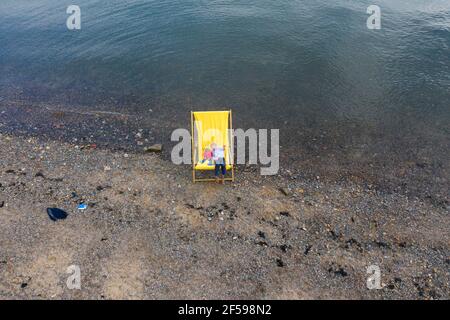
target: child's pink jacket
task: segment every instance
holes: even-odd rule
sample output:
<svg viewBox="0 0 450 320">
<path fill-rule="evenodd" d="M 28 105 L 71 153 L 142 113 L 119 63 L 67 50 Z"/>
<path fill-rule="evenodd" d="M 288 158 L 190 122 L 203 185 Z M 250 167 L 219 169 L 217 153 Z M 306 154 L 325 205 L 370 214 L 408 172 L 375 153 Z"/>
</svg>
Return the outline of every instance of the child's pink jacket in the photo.
<svg viewBox="0 0 450 320">
<path fill-rule="evenodd" d="M 204 154 L 204 159 L 211 159 L 212 157 L 212 151 L 205 151 Z"/>
</svg>

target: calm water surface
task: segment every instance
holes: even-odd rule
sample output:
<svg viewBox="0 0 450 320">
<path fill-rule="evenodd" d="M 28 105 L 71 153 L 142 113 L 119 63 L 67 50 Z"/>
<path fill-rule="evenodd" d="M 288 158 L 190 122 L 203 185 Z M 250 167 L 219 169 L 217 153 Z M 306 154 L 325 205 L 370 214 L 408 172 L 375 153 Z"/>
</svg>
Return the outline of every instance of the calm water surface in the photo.
<svg viewBox="0 0 450 320">
<path fill-rule="evenodd" d="M 134 0 L 90 1 L 43 0 L 37 1 L 1 0 L 0 7 L 0 101 L 3 105 L 19 100 L 37 108 L 43 104 L 73 109 L 114 111 L 137 115 L 149 121 L 156 119 L 170 126 L 188 125 L 187 110 L 233 107 L 237 123 L 242 126 L 286 127 L 292 130 L 331 126 L 351 121 L 360 125 L 402 130 L 406 127 L 448 136 L 450 97 L 450 0 L 381 0 L 376 2 L 382 9 L 382 30 L 368 30 L 366 26 L 366 9 L 374 1 L 348 0 L 325 1 L 273 0 L 181 0 L 154 1 Z M 66 29 L 66 7 L 75 2 L 82 10 L 82 30 L 74 32 Z"/>
</svg>

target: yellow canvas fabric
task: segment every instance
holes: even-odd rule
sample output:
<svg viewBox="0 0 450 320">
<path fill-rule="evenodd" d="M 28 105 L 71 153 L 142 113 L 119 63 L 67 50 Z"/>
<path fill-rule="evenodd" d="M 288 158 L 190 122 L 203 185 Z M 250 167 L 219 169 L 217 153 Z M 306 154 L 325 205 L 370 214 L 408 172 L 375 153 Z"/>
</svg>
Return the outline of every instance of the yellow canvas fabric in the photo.
<svg viewBox="0 0 450 320">
<path fill-rule="evenodd" d="M 214 170 L 215 166 L 214 164 L 210 165 L 208 165 L 208 162 L 202 163 L 200 161 L 196 164 L 195 169 L 198 170 Z M 231 170 L 232 166 L 228 164 L 227 163 L 226 168 L 227 170 Z"/>
<path fill-rule="evenodd" d="M 214 170 L 214 165 L 208 165 L 208 162 L 201 163 L 203 156 L 206 147 L 210 148 L 211 144 L 215 143 L 219 146 L 225 146 L 225 152 L 226 166 L 228 170 L 232 168 L 230 159 L 229 148 L 229 135 L 228 135 L 230 111 L 207 111 L 203 112 L 193 112 L 194 124 L 197 134 L 195 137 L 196 139 L 197 150 L 194 150 L 196 163 L 195 168 L 197 170 Z"/>
</svg>

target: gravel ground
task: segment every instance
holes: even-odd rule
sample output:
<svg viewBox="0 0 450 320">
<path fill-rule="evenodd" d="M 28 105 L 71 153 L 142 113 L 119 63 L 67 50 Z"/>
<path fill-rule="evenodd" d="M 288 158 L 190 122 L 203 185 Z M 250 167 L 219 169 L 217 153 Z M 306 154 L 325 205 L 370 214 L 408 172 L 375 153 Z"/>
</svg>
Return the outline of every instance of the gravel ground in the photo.
<svg viewBox="0 0 450 320">
<path fill-rule="evenodd" d="M 267 299 L 450 299 L 450 226 L 447 190 L 442 190 L 439 201 L 385 189 L 373 185 L 362 179 L 346 180 L 299 177 L 294 171 L 284 170 L 276 177 L 261 177 L 254 166 L 238 167 L 236 182 L 222 185 L 212 183 L 192 184 L 190 167 L 176 166 L 157 154 L 118 151 L 2 134 L 0 138 L 0 293 L 1 299 L 185 299 Z M 382 289 L 370 291 L 366 286 L 369 265 L 379 265 L 381 272 Z M 79 265 L 81 272 L 81 289 L 68 289 L 66 285 L 69 265 Z M 46 212 L 47 207 L 59 207 L 69 215 L 65 220 L 51 221 Z M 81 201 L 89 205 L 87 211 L 76 210 Z"/>
</svg>

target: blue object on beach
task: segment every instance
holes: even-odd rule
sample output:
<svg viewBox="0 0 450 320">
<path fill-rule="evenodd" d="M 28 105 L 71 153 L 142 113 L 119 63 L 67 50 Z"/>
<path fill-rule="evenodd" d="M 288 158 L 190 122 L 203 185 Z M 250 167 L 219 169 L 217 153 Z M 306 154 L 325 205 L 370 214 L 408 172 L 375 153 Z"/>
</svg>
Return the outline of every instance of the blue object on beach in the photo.
<svg viewBox="0 0 450 320">
<path fill-rule="evenodd" d="M 55 221 L 61 219 L 66 219 L 67 215 L 68 216 L 66 212 L 58 208 L 47 208 L 47 211 L 48 215 L 52 221 Z"/>
<path fill-rule="evenodd" d="M 78 205 L 78 210 L 84 210 L 88 208 L 88 205 L 86 204 L 82 204 L 84 203 Z"/>
</svg>

